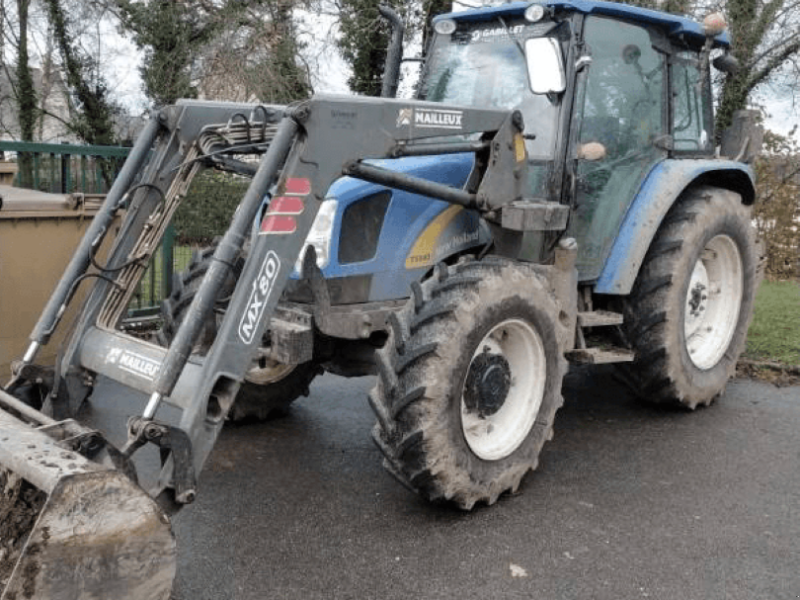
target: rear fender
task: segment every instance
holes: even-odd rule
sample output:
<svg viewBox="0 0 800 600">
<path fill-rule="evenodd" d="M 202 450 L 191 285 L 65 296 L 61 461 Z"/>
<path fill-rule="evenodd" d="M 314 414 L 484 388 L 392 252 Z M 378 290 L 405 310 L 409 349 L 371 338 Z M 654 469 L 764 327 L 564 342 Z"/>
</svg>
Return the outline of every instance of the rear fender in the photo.
<svg viewBox="0 0 800 600">
<path fill-rule="evenodd" d="M 755 197 L 754 174 L 747 165 L 738 162 L 709 159 L 705 160 L 671 159 L 660 163 L 650 172 L 627 212 L 617 237 L 595 287 L 595 293 L 618 295 L 627 295 L 631 290 L 652 241 L 664 217 L 686 188 L 698 184 L 713 185 L 735 191 L 741 195 L 744 203 L 751 204 Z"/>
</svg>

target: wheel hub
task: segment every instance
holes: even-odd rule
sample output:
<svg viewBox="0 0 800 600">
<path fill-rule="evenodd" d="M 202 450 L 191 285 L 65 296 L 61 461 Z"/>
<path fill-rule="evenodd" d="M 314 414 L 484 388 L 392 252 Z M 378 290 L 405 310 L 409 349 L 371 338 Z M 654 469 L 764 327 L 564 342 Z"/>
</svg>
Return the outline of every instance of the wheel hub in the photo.
<svg viewBox="0 0 800 600">
<path fill-rule="evenodd" d="M 482 460 L 491 461 L 500 460 L 512 454 L 526 439 L 534 425 L 544 397 L 547 377 L 547 357 L 542 339 L 532 323 L 519 318 L 510 318 L 495 325 L 476 346 L 462 386 L 460 407 L 462 431 L 465 440 L 474 454 Z"/>
<path fill-rule="evenodd" d="M 511 384 L 511 371 L 509 363 L 502 355 L 490 353 L 489 348 L 485 347 L 483 352 L 473 360 L 465 383 L 464 400 L 467 410 L 477 414 L 481 418 L 485 418 L 498 412 L 506 400 Z"/>
<path fill-rule="evenodd" d="M 705 294 L 706 286 L 698 282 L 689 292 L 688 302 L 690 314 L 693 317 L 699 317 L 701 313 L 705 310 L 705 302 L 709 297 Z"/>
<path fill-rule="evenodd" d="M 267 385 L 276 383 L 289 375 L 296 367 L 296 365 L 280 363 L 272 359 L 266 357 L 260 349 L 259 354 L 248 369 L 245 375 L 245 381 L 259 385 Z"/>
</svg>

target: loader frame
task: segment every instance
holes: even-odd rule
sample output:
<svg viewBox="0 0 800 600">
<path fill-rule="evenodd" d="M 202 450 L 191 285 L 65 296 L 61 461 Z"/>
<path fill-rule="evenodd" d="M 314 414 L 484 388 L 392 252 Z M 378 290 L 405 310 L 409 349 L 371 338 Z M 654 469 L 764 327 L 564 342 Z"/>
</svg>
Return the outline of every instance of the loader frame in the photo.
<svg viewBox="0 0 800 600">
<path fill-rule="evenodd" d="M 162 110 L 150 121 L 35 327 L 27 353 L 17 367 L 10 389 L 24 381 L 39 348 L 47 342 L 77 286 L 88 277 L 97 279 L 56 368 L 55 386 L 43 408 L 60 420 L 74 414 L 90 393 L 96 374 L 108 377 L 149 396 L 143 414 L 129 421 L 129 440 L 122 452 L 127 458 L 147 442 L 160 446 L 164 462 L 159 482 L 150 494 L 172 510 L 195 499 L 195 478 L 208 457 L 287 282 L 328 187 L 343 174 L 476 209 L 495 223 L 497 246 L 513 248 L 524 230 L 562 230 L 566 222 L 567 206 L 524 198 L 526 159 L 521 134 L 525 126 L 518 111 L 480 109 L 396 100 L 321 96 L 289 108 L 186 101 Z M 133 337 L 118 329 L 126 306 L 171 217 L 195 174 L 225 154 L 263 153 L 256 172 L 169 349 Z M 364 159 L 459 152 L 475 152 L 477 175 L 468 189 L 457 189 L 371 165 Z M 191 351 L 225 281 L 240 255 L 263 201 L 269 195 L 271 199 L 213 343 L 204 357 L 193 356 Z M 127 214 L 105 266 L 94 260 L 95 248 L 107 233 L 111 220 L 124 207 Z M 177 427 L 155 419 L 162 401 L 182 410 Z M 313 248 L 304 259 L 313 265 Z M 457 137 L 444 144 L 442 136 Z"/>
</svg>

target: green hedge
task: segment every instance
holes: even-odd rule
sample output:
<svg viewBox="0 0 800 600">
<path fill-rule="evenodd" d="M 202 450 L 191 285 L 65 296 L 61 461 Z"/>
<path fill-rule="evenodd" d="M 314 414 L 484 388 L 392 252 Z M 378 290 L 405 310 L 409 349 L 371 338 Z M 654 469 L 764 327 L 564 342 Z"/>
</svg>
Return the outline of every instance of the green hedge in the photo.
<svg viewBox="0 0 800 600">
<path fill-rule="evenodd" d="M 173 222 L 176 233 L 176 243 L 181 244 L 206 245 L 215 237 L 223 235 L 229 225 L 232 215 L 248 187 L 250 179 L 231 174 L 205 170 L 196 177 L 177 211 Z"/>
</svg>

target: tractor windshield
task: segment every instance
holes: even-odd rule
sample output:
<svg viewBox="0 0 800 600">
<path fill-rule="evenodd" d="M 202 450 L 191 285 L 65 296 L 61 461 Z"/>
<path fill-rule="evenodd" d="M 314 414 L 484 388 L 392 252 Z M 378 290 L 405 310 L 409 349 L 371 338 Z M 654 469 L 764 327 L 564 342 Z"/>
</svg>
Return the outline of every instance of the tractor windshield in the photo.
<svg viewBox="0 0 800 600">
<path fill-rule="evenodd" d="M 567 28 L 551 21 L 531 24 L 523 21 L 505 21 L 499 20 L 477 23 L 473 22 L 459 23 L 453 35 L 438 35 L 434 41 L 426 66 L 426 75 L 420 89 L 420 96 L 423 100 L 488 108 L 520 109 L 524 117 L 527 149 L 532 163 L 540 165 L 532 185 L 534 194 L 543 194 L 547 178 L 545 173 L 554 156 L 561 101 L 561 94 L 537 94 L 533 92 L 529 76 L 529 63 L 536 60 L 536 56 L 526 56 L 526 41 L 533 38 L 551 37 L 559 43 L 553 45 L 562 53 L 568 33 Z"/>
</svg>

